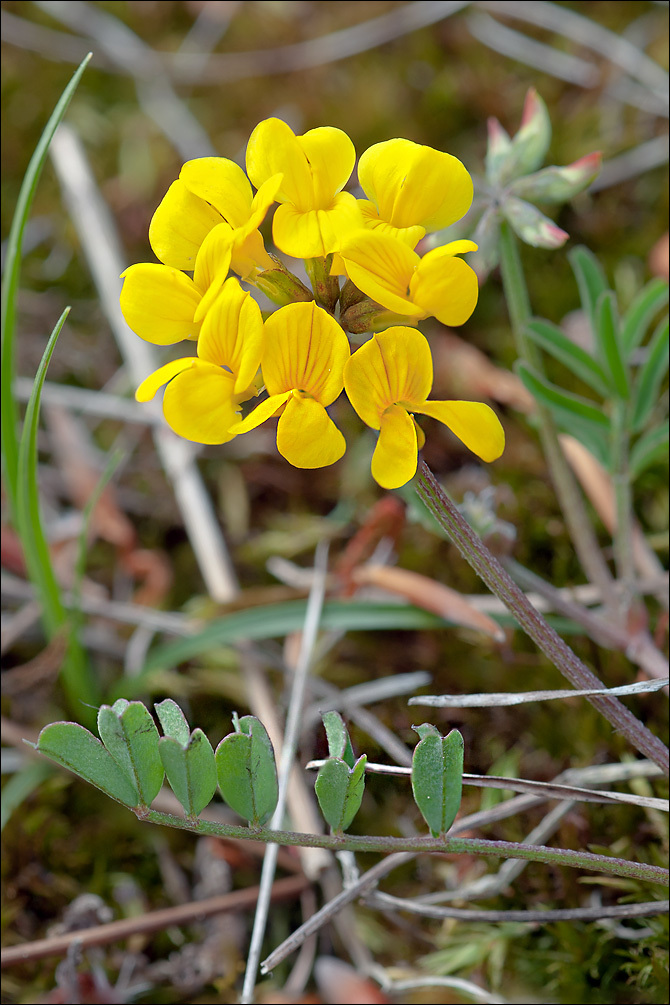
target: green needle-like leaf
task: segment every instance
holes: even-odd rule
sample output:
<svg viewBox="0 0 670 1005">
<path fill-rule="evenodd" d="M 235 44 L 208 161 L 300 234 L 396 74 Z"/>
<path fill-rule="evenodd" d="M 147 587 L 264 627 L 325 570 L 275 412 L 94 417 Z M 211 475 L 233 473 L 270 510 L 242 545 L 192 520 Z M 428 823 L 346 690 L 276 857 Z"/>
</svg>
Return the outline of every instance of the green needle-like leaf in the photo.
<svg viewBox="0 0 670 1005">
<path fill-rule="evenodd" d="M 429 723 L 414 728 L 421 738 L 415 749 L 412 764 L 412 785 L 415 801 L 433 835 L 445 834 L 453 823 L 461 803 L 463 763 L 463 738 L 457 730 L 453 730 L 445 737 L 441 737 L 438 730 Z"/>
<path fill-rule="evenodd" d="M 583 246 L 578 246 L 569 253 L 568 257 L 578 285 L 582 306 L 592 326 L 595 327 L 596 305 L 601 295 L 609 289 L 606 277 L 601 265 L 593 253 Z"/>
<path fill-rule="evenodd" d="M 664 423 L 647 431 L 643 436 L 639 438 L 630 451 L 629 464 L 631 476 L 634 480 L 645 470 L 655 464 L 668 459 L 669 429 L 668 419 Z"/>
<path fill-rule="evenodd" d="M 112 798 L 130 807 L 135 807 L 140 804 L 141 798 L 131 778 L 96 737 L 81 725 L 71 722 L 57 722 L 48 725 L 40 732 L 36 746 L 38 751 L 101 790 Z"/>
<path fill-rule="evenodd" d="M 628 400 L 630 393 L 629 380 L 619 330 L 619 321 L 617 315 L 615 294 L 611 291 L 606 291 L 599 297 L 596 307 L 594 332 L 600 357 L 610 376 L 610 382 L 616 396 L 622 400 Z"/>
<path fill-rule="evenodd" d="M 576 376 L 604 398 L 609 397 L 612 389 L 606 372 L 592 356 L 566 336 L 558 327 L 543 319 L 533 319 L 529 324 L 527 330 L 528 337 L 565 366 Z"/>
<path fill-rule="evenodd" d="M 646 424 L 653 410 L 658 403 L 661 386 L 668 368 L 669 324 L 667 316 L 661 323 L 653 335 L 648 347 L 648 355 L 637 376 L 634 387 L 633 396 L 632 427 L 634 432 L 640 432 Z"/>
<path fill-rule="evenodd" d="M 625 353 L 629 356 L 644 340 L 648 328 L 657 314 L 668 303 L 668 283 L 659 278 L 654 278 L 634 298 L 622 320 L 621 340 Z"/>
<path fill-rule="evenodd" d="M 132 778 L 144 804 L 149 807 L 160 790 L 163 781 L 164 771 L 158 750 L 159 734 L 153 719 L 144 705 L 138 701 L 129 702 L 120 698 L 113 706 L 102 705 L 98 714 L 98 730 L 104 745 L 127 775 Z"/>
<path fill-rule="evenodd" d="M 217 748 L 215 757 L 219 787 L 224 799 L 234 811 L 247 820 L 255 827 L 262 826 L 271 816 L 277 804 L 278 786 L 274 751 L 268 734 L 261 722 L 253 716 L 246 716 L 239 720 L 235 720 L 236 731 L 223 739 Z"/>
</svg>

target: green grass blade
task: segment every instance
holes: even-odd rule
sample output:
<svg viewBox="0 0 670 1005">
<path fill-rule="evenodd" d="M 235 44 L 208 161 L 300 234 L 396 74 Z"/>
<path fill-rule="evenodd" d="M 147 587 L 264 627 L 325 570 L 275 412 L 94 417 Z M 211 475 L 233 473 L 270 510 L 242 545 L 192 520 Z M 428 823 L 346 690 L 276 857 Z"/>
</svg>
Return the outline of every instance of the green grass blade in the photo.
<svg viewBox="0 0 670 1005">
<path fill-rule="evenodd" d="M 34 587 L 42 609 L 42 618 L 47 635 L 51 638 L 57 633 L 68 631 L 69 617 L 62 602 L 60 588 L 54 573 L 47 541 L 42 528 L 37 481 L 37 437 L 41 396 L 48 366 L 61 330 L 71 308 L 66 308 L 53 330 L 39 366 L 27 406 L 21 438 L 18 447 L 16 491 L 16 526 L 21 542 L 29 577 Z M 70 702 L 95 704 L 99 701 L 98 689 L 87 668 L 86 659 L 75 632 L 70 630 L 68 650 L 62 667 L 65 686 Z M 88 725 L 91 718 L 91 709 L 76 707 Z"/>
<path fill-rule="evenodd" d="M 13 392 L 15 327 L 16 323 L 16 301 L 20 270 L 23 235 L 36 189 L 52 138 L 64 114 L 91 57 L 90 53 L 80 65 L 62 94 L 41 136 L 27 169 L 19 195 L 7 242 L 5 268 L 2 282 L 1 315 L 2 330 L 1 369 L 0 439 L 7 494 L 12 512 L 16 513 L 17 499 L 19 440 L 17 410 Z"/>
<path fill-rule="evenodd" d="M 612 389 L 608 377 L 603 368 L 592 356 L 566 336 L 558 327 L 543 319 L 535 318 L 529 324 L 527 330 L 528 337 L 565 366 L 577 377 L 586 383 L 603 398 L 609 398 Z"/>
<path fill-rule="evenodd" d="M 24 424 L 18 450 L 16 493 L 16 523 L 29 575 L 42 606 L 42 617 L 47 633 L 51 637 L 64 625 L 66 618 L 65 609 L 61 601 L 60 590 L 54 574 L 48 547 L 41 524 L 37 483 L 37 437 L 41 394 L 48 366 L 61 330 L 70 311 L 69 306 L 62 314 L 51 335 L 38 369 L 29 401 L 27 405 Z"/>
</svg>

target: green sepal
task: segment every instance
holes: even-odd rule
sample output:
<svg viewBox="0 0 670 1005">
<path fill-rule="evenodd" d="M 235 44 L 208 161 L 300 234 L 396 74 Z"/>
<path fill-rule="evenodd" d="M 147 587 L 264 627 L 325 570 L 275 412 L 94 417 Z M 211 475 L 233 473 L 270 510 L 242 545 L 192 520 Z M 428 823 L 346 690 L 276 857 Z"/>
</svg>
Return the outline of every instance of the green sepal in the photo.
<svg viewBox="0 0 670 1005">
<path fill-rule="evenodd" d="M 502 212 L 517 235 L 523 242 L 531 246 L 549 249 L 555 249 L 563 246 L 569 235 L 531 203 L 512 196 L 505 198 L 502 204 Z"/>
<path fill-rule="evenodd" d="M 228 735 L 218 745 L 215 758 L 219 788 L 224 799 L 233 810 L 248 821 L 253 828 L 263 826 L 272 815 L 277 805 L 278 795 L 277 772 L 273 747 L 265 727 L 256 717 L 248 715 L 239 720 L 234 716 L 235 732 Z"/>
<path fill-rule="evenodd" d="M 198 728 L 192 732 L 187 743 L 183 744 L 171 736 L 163 736 L 159 742 L 159 753 L 170 785 L 189 818 L 195 818 L 209 804 L 216 790 L 217 784 L 217 776 L 214 752 L 209 741 L 203 731 Z"/>
<path fill-rule="evenodd" d="M 127 776 L 132 779 L 144 805 L 149 806 L 159 792 L 163 782 L 164 772 L 158 749 L 159 735 L 153 719 L 142 702 L 119 699 L 111 706 L 102 704 L 98 713 L 98 731 L 103 744 Z"/>
<path fill-rule="evenodd" d="M 446 737 L 442 737 L 434 726 L 424 724 L 414 728 L 421 738 L 413 753 L 411 778 L 414 799 L 433 836 L 446 835 L 455 818 L 461 803 L 464 742 L 459 730 L 452 730 Z"/>
<path fill-rule="evenodd" d="M 131 778 L 109 752 L 100 740 L 84 727 L 74 722 L 55 722 L 44 727 L 40 733 L 35 748 L 44 755 L 96 787 L 112 798 L 132 808 L 141 804 L 141 797 Z"/>
<path fill-rule="evenodd" d="M 340 834 L 349 827 L 360 807 L 364 792 L 367 757 L 364 753 L 351 768 L 343 759 L 330 757 L 319 770 L 315 784 L 315 790 L 321 811 L 327 823 L 335 834 Z"/>
</svg>

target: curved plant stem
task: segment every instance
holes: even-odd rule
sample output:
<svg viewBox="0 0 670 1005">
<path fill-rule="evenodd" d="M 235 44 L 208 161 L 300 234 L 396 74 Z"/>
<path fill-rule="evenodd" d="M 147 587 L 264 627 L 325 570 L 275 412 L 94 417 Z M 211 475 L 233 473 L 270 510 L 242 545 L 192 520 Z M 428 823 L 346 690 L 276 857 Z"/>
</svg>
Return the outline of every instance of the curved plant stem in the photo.
<svg viewBox="0 0 670 1005">
<path fill-rule="evenodd" d="M 670 873 L 660 867 L 582 851 L 483 839 L 442 836 L 438 837 L 401 838 L 384 836 L 334 835 L 313 834 L 229 825 L 202 820 L 190 820 L 161 812 L 146 810 L 135 812 L 141 820 L 192 832 L 201 835 L 257 841 L 300 847 L 319 847 L 337 851 L 384 853 L 405 852 L 419 854 L 432 852 L 469 854 L 521 859 L 542 862 L 546 864 L 568 866 L 665 885 L 670 885 Z"/>
<path fill-rule="evenodd" d="M 614 609 L 616 605 L 612 576 L 602 554 L 587 513 L 582 495 L 561 448 L 553 418 L 549 412 L 541 403 L 537 403 L 540 437 L 550 473 L 568 530 L 581 564 L 589 579 L 600 588 L 607 605 Z M 503 286 L 519 358 L 543 375 L 542 359 L 535 345 L 526 336 L 525 331 L 532 314 L 517 242 L 508 222 L 501 223 L 499 248 Z"/>
<path fill-rule="evenodd" d="M 423 460 L 420 464 L 416 488 L 418 494 L 446 532 L 450 539 L 488 587 L 509 609 L 520 625 L 550 660 L 574 686 L 581 689 L 600 688 L 605 687 L 592 671 L 587 667 L 534 607 L 463 517 L 453 502 L 439 484 Z M 587 698 L 633 746 L 661 767 L 665 773 L 669 772 L 668 748 L 616 698 L 605 696 L 592 696 Z"/>
</svg>

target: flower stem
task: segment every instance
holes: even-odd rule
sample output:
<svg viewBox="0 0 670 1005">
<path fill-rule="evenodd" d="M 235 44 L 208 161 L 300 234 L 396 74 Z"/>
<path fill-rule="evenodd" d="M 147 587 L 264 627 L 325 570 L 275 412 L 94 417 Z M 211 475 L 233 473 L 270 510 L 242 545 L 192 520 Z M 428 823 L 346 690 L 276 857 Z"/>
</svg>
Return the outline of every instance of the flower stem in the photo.
<svg viewBox="0 0 670 1005">
<path fill-rule="evenodd" d="M 488 587 L 509 609 L 524 630 L 566 678 L 578 689 L 604 688 L 603 684 L 578 657 L 535 608 L 459 512 L 456 506 L 439 484 L 423 460 L 420 464 L 416 488 L 417 493 L 444 529 L 450 539 Z M 633 746 L 661 767 L 665 773 L 669 772 L 668 748 L 617 699 L 609 696 L 592 696 L 587 698 Z"/>
<path fill-rule="evenodd" d="M 537 403 L 540 437 L 551 476 L 571 539 L 583 568 L 590 581 L 599 586 L 606 604 L 612 608 L 616 605 L 611 573 L 603 557 L 585 507 L 584 500 L 559 443 L 556 427 L 550 412 L 541 403 Z M 508 223 L 504 220 L 501 225 L 499 248 L 504 291 L 519 357 L 542 376 L 544 370 L 540 353 L 535 345 L 526 335 L 527 324 L 531 317 L 530 303 L 517 241 Z"/>
<path fill-rule="evenodd" d="M 339 836 L 264 829 L 254 829 L 202 820 L 190 820 L 161 812 L 149 810 L 137 814 L 141 820 L 192 832 L 201 835 L 247 840 L 299 847 L 320 847 L 335 851 L 347 851 L 380 853 L 403 852 L 424 853 L 433 852 L 469 854 L 521 859 L 594 870 L 598 872 L 666 885 L 670 882 L 668 871 L 660 867 L 582 851 L 521 844 L 510 842 L 445 836 L 404 838 L 384 836 L 346 835 Z"/>
</svg>

